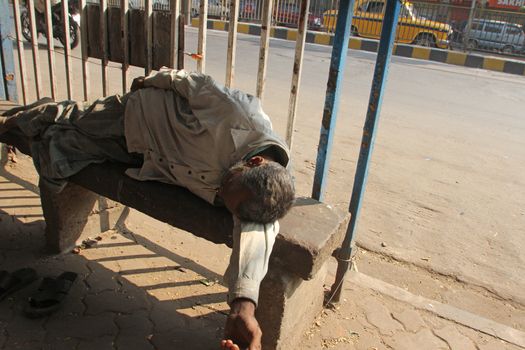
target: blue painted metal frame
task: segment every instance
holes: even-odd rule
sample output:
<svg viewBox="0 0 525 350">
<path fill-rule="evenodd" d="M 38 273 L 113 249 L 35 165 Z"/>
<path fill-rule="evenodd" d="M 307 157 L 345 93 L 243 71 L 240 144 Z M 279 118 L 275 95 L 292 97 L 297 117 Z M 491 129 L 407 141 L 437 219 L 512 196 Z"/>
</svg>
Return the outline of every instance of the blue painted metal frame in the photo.
<svg viewBox="0 0 525 350">
<path fill-rule="evenodd" d="M 335 33 L 328 80 L 319 142 L 317 154 L 316 166 L 312 194 L 312 198 L 323 202 L 325 189 L 325 180 L 329 167 L 329 163 L 333 139 L 339 104 L 341 88 L 341 82 L 344 76 L 349 41 L 351 30 L 351 23 L 353 15 L 354 4 L 354 0 L 341 0 L 339 6 Z"/>
<path fill-rule="evenodd" d="M 370 95 L 367 113 L 363 131 L 361 146 L 354 181 L 349 210 L 352 216 L 348 226 L 345 239 L 340 249 L 337 254 L 338 262 L 338 267 L 335 281 L 331 293 L 333 302 L 338 302 L 340 298 L 344 277 L 350 266 L 353 246 L 356 229 L 367 180 L 370 159 L 373 150 L 380 113 L 384 91 L 388 75 L 389 65 L 391 59 L 400 8 L 400 0 L 387 0 L 381 35 Z"/>
<path fill-rule="evenodd" d="M 5 100 L 7 99 L 7 95 L 6 86 L 4 78 L 4 74 L 3 65 L 4 67 L 3 61 L 3 57 L 2 48 L 0 45 L 0 100 Z M 0 26 L 0 32 L 2 28 Z"/>
<path fill-rule="evenodd" d="M 0 1 L 0 37 L 1 41 L 0 52 L 0 72 L 1 76 L 0 81 L 0 99 L 18 102 L 17 87 L 16 89 L 14 55 L 12 39 L 14 36 L 13 30 L 14 30 L 12 21 L 11 21 L 8 1 Z"/>
</svg>

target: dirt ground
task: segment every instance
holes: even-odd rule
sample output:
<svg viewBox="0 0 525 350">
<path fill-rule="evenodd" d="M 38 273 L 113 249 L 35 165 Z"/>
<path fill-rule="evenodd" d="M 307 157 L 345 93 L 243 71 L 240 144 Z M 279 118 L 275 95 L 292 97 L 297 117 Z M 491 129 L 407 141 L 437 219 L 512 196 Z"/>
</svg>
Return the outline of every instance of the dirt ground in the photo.
<svg viewBox="0 0 525 350">
<path fill-rule="evenodd" d="M 56 275 L 65 270 L 78 272 L 79 278 L 62 310 L 43 320 L 29 320 L 23 317 L 22 308 L 35 286 L 26 288 L 0 304 L 0 350 L 20 349 L 179 349 L 185 344 L 192 344 L 192 349 L 217 349 L 228 308 L 225 302 L 226 290 L 221 284 L 221 277 L 228 261 L 229 249 L 200 239 L 133 211 L 119 229 L 102 233 L 96 245 L 77 254 L 50 256 L 44 252 L 44 224 L 38 195 L 37 178 L 30 159 L 19 155 L 16 163 L 10 163 L 0 174 L 0 265 L 2 269 L 13 270 L 22 266 L 32 266 L 41 276 Z M 361 248 L 345 286 L 341 303 L 325 309 L 305 333 L 298 349 L 356 349 L 371 350 L 386 349 L 411 350 L 428 349 L 479 350 L 520 349 L 525 343 L 525 333 L 518 333 L 516 339 L 505 336 L 523 327 L 523 310 L 494 297 L 492 293 L 446 276 Z M 326 290 L 334 279 L 335 261 L 330 261 Z M 448 305 L 454 306 L 448 313 L 441 310 Z M 383 281 L 369 276 L 383 276 Z M 465 319 L 464 310 L 471 311 Z M 434 305 L 435 309 L 428 309 L 427 305 Z"/>
</svg>

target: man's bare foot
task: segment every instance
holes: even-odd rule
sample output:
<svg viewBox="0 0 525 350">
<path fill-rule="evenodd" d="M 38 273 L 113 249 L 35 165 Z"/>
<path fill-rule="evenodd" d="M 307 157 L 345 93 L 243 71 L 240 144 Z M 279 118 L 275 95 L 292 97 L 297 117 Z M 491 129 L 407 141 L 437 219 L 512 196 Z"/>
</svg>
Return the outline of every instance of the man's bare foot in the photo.
<svg viewBox="0 0 525 350">
<path fill-rule="evenodd" d="M 16 149 L 12 146 L 8 146 L 7 151 L 8 156 L 8 160 L 13 163 L 17 163 Z"/>
<path fill-rule="evenodd" d="M 221 349 L 226 350 L 240 350 L 240 348 L 235 344 L 234 344 L 232 340 L 222 340 L 221 343 Z"/>
</svg>

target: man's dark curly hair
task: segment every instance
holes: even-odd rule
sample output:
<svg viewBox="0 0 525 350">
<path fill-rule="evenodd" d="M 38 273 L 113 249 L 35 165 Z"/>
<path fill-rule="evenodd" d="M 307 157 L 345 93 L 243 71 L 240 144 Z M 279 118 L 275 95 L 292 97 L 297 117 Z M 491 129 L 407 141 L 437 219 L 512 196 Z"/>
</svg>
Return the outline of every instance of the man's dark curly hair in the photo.
<svg viewBox="0 0 525 350">
<path fill-rule="evenodd" d="M 251 199 L 241 202 L 237 208 L 239 218 L 244 221 L 256 222 L 264 224 L 273 222 L 285 216 L 294 203 L 295 195 L 295 190 L 292 176 L 287 169 L 273 160 L 259 166 L 245 169 L 241 175 L 240 181 L 245 187 L 251 191 L 252 195 Z"/>
</svg>

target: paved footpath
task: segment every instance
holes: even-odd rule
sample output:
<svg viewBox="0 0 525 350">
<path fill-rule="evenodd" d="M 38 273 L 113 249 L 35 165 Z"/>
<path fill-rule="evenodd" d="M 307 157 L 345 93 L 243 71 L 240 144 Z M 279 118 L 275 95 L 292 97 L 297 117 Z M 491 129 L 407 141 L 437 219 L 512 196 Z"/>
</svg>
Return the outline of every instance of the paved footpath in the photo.
<svg viewBox="0 0 525 350">
<path fill-rule="evenodd" d="M 63 308 L 54 315 L 38 320 L 30 320 L 23 316 L 23 305 L 39 283 L 34 283 L 0 303 L 0 349 L 44 349 L 49 350 L 82 349 L 218 349 L 217 344 L 221 336 L 228 307 L 224 302 L 226 289 L 219 280 L 228 260 L 229 249 L 199 239 L 132 211 L 119 231 L 108 231 L 101 234 L 96 244 L 79 252 L 56 256 L 46 255 L 44 251 L 44 224 L 36 184 L 37 178 L 29 159 L 20 156 L 16 164 L 8 164 L 5 170 L 0 170 L 0 268 L 11 271 L 21 267 L 34 267 L 40 276 L 55 276 L 64 271 L 74 271 L 80 274 Z M 353 272 L 345 286 L 344 301 L 336 307 L 326 309 L 306 333 L 298 349 L 456 349 L 461 350 L 518 349 L 522 348 L 490 334 L 497 334 L 497 325 L 482 332 L 472 328 L 484 323 L 474 316 L 471 321 L 455 317 L 454 312 L 444 315 L 439 306 L 429 309 L 427 301 L 370 278 L 363 274 Z M 509 327 L 502 330 L 504 336 L 519 344 L 521 333 L 505 333 Z"/>
</svg>

